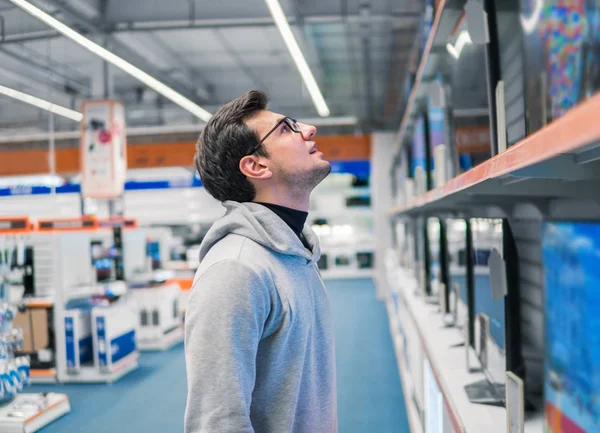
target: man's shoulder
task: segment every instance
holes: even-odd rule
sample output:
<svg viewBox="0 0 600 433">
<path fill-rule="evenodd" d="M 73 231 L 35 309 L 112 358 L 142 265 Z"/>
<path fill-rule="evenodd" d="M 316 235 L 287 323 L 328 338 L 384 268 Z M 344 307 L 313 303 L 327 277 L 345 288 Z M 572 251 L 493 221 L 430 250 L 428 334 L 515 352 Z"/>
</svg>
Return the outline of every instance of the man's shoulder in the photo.
<svg viewBox="0 0 600 433">
<path fill-rule="evenodd" d="M 202 260 L 196 274 L 197 276 L 202 274 L 210 268 L 218 264 L 235 262 L 241 267 L 253 269 L 256 273 L 261 274 L 268 270 L 268 260 L 264 260 L 269 253 L 268 249 L 246 237 L 235 234 L 229 234 L 214 244 Z"/>
</svg>

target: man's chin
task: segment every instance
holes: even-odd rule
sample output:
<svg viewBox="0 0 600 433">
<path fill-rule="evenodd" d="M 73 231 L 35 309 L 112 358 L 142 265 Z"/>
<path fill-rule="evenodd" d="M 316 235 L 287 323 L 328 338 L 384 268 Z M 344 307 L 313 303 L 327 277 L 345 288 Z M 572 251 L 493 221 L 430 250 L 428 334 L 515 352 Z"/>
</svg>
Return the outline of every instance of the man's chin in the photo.
<svg viewBox="0 0 600 433">
<path fill-rule="evenodd" d="M 317 180 L 316 184 L 318 184 L 322 181 L 330 174 L 332 169 L 331 164 L 330 162 L 326 160 L 322 160 L 314 170 L 315 180 Z"/>
</svg>

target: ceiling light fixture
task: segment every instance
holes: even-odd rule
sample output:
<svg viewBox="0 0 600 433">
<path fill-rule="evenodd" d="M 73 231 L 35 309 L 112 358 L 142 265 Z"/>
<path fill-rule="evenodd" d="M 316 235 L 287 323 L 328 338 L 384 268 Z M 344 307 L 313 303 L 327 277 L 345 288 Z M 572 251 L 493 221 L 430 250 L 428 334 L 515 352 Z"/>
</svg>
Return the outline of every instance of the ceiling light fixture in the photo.
<svg viewBox="0 0 600 433">
<path fill-rule="evenodd" d="M 14 4 L 33 16 L 56 30 L 63 35 L 125 72 L 134 77 L 155 91 L 196 116 L 205 122 L 210 119 L 212 113 L 210 113 L 189 99 L 127 61 L 78 33 L 70 27 L 25 0 L 9 0 Z"/>
<path fill-rule="evenodd" d="M 330 111 L 327 105 L 315 79 L 310 69 L 294 36 L 290 26 L 278 0 L 265 0 L 277 27 L 285 43 L 308 90 L 319 115 L 322 117 L 326 117 L 330 115 Z"/>
<path fill-rule="evenodd" d="M 0 94 L 4 95 L 23 102 L 73 120 L 79 122 L 81 121 L 83 117 L 82 113 L 61 106 L 25 93 L 0 85 Z"/>
<path fill-rule="evenodd" d="M 450 43 L 447 44 L 447 50 L 454 58 L 458 59 L 464 46 L 472 43 L 472 41 L 468 31 L 463 29 L 458 36 L 455 44 L 453 45 Z"/>
</svg>

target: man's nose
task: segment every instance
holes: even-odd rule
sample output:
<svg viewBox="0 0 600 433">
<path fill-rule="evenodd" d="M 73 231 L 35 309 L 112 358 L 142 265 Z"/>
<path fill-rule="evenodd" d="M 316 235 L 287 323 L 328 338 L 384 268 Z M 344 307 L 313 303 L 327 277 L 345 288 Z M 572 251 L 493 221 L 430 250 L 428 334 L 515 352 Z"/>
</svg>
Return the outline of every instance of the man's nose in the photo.
<svg viewBox="0 0 600 433">
<path fill-rule="evenodd" d="M 301 124 L 302 135 L 305 141 L 309 141 L 310 140 L 316 135 L 317 129 L 315 126 L 306 124 Z"/>
</svg>

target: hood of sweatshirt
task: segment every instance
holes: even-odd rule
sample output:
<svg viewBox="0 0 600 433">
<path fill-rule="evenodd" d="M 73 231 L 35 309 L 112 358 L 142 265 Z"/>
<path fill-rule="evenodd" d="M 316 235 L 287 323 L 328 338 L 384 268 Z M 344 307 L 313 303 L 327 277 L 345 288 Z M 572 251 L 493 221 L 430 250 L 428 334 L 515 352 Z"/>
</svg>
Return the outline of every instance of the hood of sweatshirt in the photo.
<svg viewBox="0 0 600 433">
<path fill-rule="evenodd" d="M 320 257 L 320 251 L 317 237 L 313 230 L 306 225 L 302 232 L 311 250 L 310 251 L 304 246 L 299 238 L 287 224 L 276 214 L 265 206 L 256 203 L 248 202 L 241 203 L 232 201 L 224 201 L 223 205 L 226 209 L 225 215 L 214 223 L 203 240 L 200 249 L 200 261 L 202 261 L 210 249 L 218 242 L 229 234 L 236 234 L 247 238 L 269 249 L 282 254 L 293 256 L 304 261 L 318 261 Z"/>
</svg>

